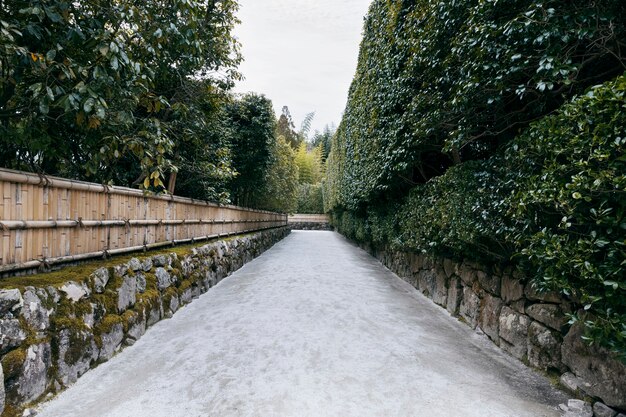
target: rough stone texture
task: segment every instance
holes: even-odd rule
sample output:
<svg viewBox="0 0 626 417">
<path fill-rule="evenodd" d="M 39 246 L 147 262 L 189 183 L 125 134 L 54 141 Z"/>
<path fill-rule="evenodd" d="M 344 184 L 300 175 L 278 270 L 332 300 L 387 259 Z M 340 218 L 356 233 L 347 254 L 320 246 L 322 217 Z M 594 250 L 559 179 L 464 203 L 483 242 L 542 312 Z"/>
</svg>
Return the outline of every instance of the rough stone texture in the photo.
<svg viewBox="0 0 626 417">
<path fill-rule="evenodd" d="M 184 290 L 181 295 L 181 302 L 186 304 L 192 301 L 193 297 L 193 293 L 192 288 L 188 288 Z"/>
<path fill-rule="evenodd" d="M 166 255 L 159 255 L 152 257 L 152 262 L 154 266 L 158 267 L 162 267 L 169 266 L 170 264 L 170 258 Z"/>
<path fill-rule="evenodd" d="M 509 303 L 517 301 L 522 299 L 524 295 L 524 287 L 523 283 L 518 280 L 507 274 L 502 277 L 501 286 L 501 297 L 505 303 Z"/>
<path fill-rule="evenodd" d="M 575 375 L 587 382 L 584 389 L 589 395 L 599 398 L 608 406 L 626 410 L 626 364 L 614 358 L 604 349 L 587 345 L 582 338 L 584 331 L 581 323 L 575 323 L 565 337 L 561 349 L 563 363 L 568 366 Z"/>
<path fill-rule="evenodd" d="M 435 272 L 430 270 L 423 270 L 418 273 L 418 288 L 426 297 L 432 298 L 436 288 L 436 279 Z"/>
<path fill-rule="evenodd" d="M 521 300 L 513 302 L 510 303 L 510 307 L 516 311 L 522 314 L 525 314 L 525 300 Z"/>
<path fill-rule="evenodd" d="M 90 276 L 93 281 L 94 285 L 94 289 L 96 293 L 103 293 L 108 282 L 110 278 L 108 269 L 104 268 L 99 268 Z"/>
<path fill-rule="evenodd" d="M 561 342 L 561 335 L 558 333 L 536 322 L 532 322 L 528 330 L 528 360 L 531 366 L 544 370 L 553 369 L 562 369 L 561 356 L 559 349 Z"/>
<path fill-rule="evenodd" d="M 289 223 L 290 230 L 333 230 L 329 223 L 302 222 L 298 222 L 294 223 Z"/>
<path fill-rule="evenodd" d="M 565 409 L 564 417 L 593 417 L 593 411 L 591 405 L 581 400 L 574 399 L 570 399 Z"/>
<path fill-rule="evenodd" d="M 172 296 L 170 300 L 169 306 L 169 310 L 170 310 L 172 314 L 176 312 L 179 309 L 180 305 L 180 301 L 178 296 Z"/>
<path fill-rule="evenodd" d="M 460 307 L 460 314 L 472 328 L 476 328 L 478 323 L 478 319 L 480 314 L 480 299 L 478 295 L 469 287 L 464 287 L 463 292 L 463 298 Z"/>
<path fill-rule="evenodd" d="M 85 297 L 89 296 L 89 290 L 86 286 L 78 284 L 78 283 L 70 281 L 62 286 L 59 290 L 64 293 L 65 293 L 67 298 L 73 302 L 77 302 Z"/>
<path fill-rule="evenodd" d="M 532 318 L 549 327 L 560 332 L 568 321 L 559 305 L 553 304 L 535 304 L 526 308 L 526 314 Z"/>
<path fill-rule="evenodd" d="M 476 271 L 476 276 L 481 288 L 485 290 L 491 294 L 496 296 L 500 296 L 501 284 L 500 277 L 481 271 Z"/>
<path fill-rule="evenodd" d="M 146 320 L 142 315 L 137 317 L 136 321 L 130 325 L 127 333 L 127 337 L 137 340 L 145 334 L 146 330 Z"/>
<path fill-rule="evenodd" d="M 145 275 L 142 273 L 137 273 L 135 277 L 136 279 L 136 289 L 138 293 L 143 293 L 146 291 L 147 283 Z"/>
<path fill-rule="evenodd" d="M 137 281 L 136 276 L 130 276 L 126 275 L 123 279 L 122 284 L 117 291 L 118 295 L 118 303 L 117 301 L 118 312 L 121 313 L 125 311 L 130 307 L 134 305 L 136 301 Z"/>
<path fill-rule="evenodd" d="M 155 324 L 159 321 L 160 321 L 163 316 L 163 309 L 160 301 L 156 306 L 152 307 L 147 313 L 148 314 L 147 321 L 147 326 L 149 327 Z"/>
<path fill-rule="evenodd" d="M 22 328 L 18 319 L 0 319 L 0 353 L 4 353 L 12 349 L 21 345 L 25 341 L 27 336 L 25 332 Z"/>
<path fill-rule="evenodd" d="M 448 291 L 448 280 L 443 268 L 438 268 L 435 273 L 435 283 L 434 292 L 432 296 L 433 301 L 437 304 L 441 306 L 446 307 Z"/>
<path fill-rule="evenodd" d="M 615 417 L 617 413 L 616 411 L 610 408 L 604 404 L 600 402 L 596 402 L 593 406 L 593 409 L 594 417 Z"/>
<path fill-rule="evenodd" d="M 149 272 L 153 267 L 153 262 L 151 258 L 147 258 L 143 261 L 142 266 L 142 268 L 144 272 Z"/>
<path fill-rule="evenodd" d="M 123 325 L 120 323 L 112 325 L 110 331 L 101 334 L 101 345 L 99 355 L 99 360 L 108 360 L 113 356 L 116 351 L 120 349 L 122 341 L 124 336 Z"/>
<path fill-rule="evenodd" d="M 58 373 L 58 378 L 63 385 L 67 386 L 75 381 L 83 374 L 90 369 L 91 364 L 98 359 L 99 352 L 92 333 L 85 331 L 73 331 L 69 329 L 65 329 L 59 332 L 58 344 L 59 354 L 57 363 Z"/>
<path fill-rule="evenodd" d="M 19 375 L 15 384 L 17 389 L 17 395 L 22 402 L 31 402 L 37 399 L 46 391 L 47 385 L 47 373 L 51 363 L 51 349 L 49 343 L 40 343 L 42 344 L 33 345 L 29 347 L 26 353 L 26 359 L 23 365 L 21 374 Z"/>
<path fill-rule="evenodd" d="M 524 293 L 527 299 L 535 301 L 541 301 L 551 303 L 559 303 L 563 301 L 562 297 L 558 293 L 554 292 L 539 292 L 533 284 L 534 283 L 530 282 L 525 286 Z"/>
<path fill-rule="evenodd" d="M 494 297 L 487 293 L 482 300 L 482 306 L 480 310 L 479 324 L 482 331 L 486 334 L 497 344 L 499 344 L 499 322 L 502 305 L 502 301 L 500 298 Z"/>
<path fill-rule="evenodd" d="M 446 308 L 451 315 L 455 315 L 459 314 L 459 310 L 462 298 L 463 298 L 463 288 L 461 285 L 461 280 L 457 277 L 452 277 L 449 282 L 448 295 L 446 304 Z"/>
<path fill-rule="evenodd" d="M 171 286 L 172 283 L 170 274 L 162 267 L 158 267 L 155 272 L 155 275 L 157 279 L 157 286 L 159 290 L 163 290 L 166 289 Z"/>
<path fill-rule="evenodd" d="M 463 263 L 458 267 L 456 272 L 466 286 L 472 286 L 475 280 L 477 279 L 476 272 L 469 264 Z"/>
<path fill-rule="evenodd" d="M 455 264 L 452 260 L 448 259 L 444 259 L 443 262 L 443 268 L 445 273 L 448 278 L 450 278 L 454 275 L 455 271 Z"/>
<path fill-rule="evenodd" d="M 29 326 L 38 331 L 43 331 L 49 328 L 49 312 L 42 304 L 40 299 L 36 293 L 36 289 L 32 287 L 27 287 L 27 288 L 23 295 L 24 303 L 21 313 Z"/>
<path fill-rule="evenodd" d="M 560 382 L 562 386 L 572 393 L 576 393 L 581 386 L 583 382 L 571 372 L 565 372 L 560 378 Z"/>
<path fill-rule="evenodd" d="M 509 307 L 505 306 L 501 310 L 499 322 L 499 337 L 508 343 L 501 344 L 501 347 L 516 358 L 521 359 L 527 358 L 528 347 L 527 342 L 528 332 L 528 328 L 530 324 L 530 320 L 527 316 L 520 314 Z"/>
<path fill-rule="evenodd" d="M 8 290 L 0 290 L 0 315 L 3 315 L 9 312 L 13 312 L 23 307 L 23 299 L 21 294 L 19 290 L 15 289 L 10 289 Z"/>
<path fill-rule="evenodd" d="M 140 260 L 136 258 L 132 258 L 127 264 L 128 268 L 135 272 L 140 271 L 142 268 L 142 264 Z"/>
</svg>

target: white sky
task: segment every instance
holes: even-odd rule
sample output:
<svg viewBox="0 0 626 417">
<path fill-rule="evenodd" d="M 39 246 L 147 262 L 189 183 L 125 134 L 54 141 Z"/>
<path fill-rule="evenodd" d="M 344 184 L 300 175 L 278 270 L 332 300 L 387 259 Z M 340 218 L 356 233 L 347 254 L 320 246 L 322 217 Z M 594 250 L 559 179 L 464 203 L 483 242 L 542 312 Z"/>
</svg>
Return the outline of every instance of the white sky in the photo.
<svg viewBox="0 0 626 417">
<path fill-rule="evenodd" d="M 251 91 L 264 94 L 273 101 L 274 107 L 278 116 L 284 104 L 288 106 L 298 130 L 306 114 L 315 111 L 316 115 L 312 125 L 312 132 L 332 123 L 339 124 L 346 103 L 348 90 L 355 72 L 364 19 L 371 0 L 239 0 L 240 8 L 238 15 L 242 23 L 237 28 L 235 33 L 242 45 L 242 50 L 245 60 L 239 68 L 246 79 L 235 87 L 237 92 Z"/>
</svg>

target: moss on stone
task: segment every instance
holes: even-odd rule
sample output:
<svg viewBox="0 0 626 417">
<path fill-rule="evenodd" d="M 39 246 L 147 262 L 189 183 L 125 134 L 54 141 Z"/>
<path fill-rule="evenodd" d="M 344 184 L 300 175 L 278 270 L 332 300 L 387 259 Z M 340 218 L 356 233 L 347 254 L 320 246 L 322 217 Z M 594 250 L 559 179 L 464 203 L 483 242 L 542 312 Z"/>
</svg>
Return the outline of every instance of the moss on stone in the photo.
<svg viewBox="0 0 626 417">
<path fill-rule="evenodd" d="M 243 237 L 250 234 L 245 234 L 231 237 L 198 242 L 191 244 L 184 245 L 151 251 L 141 254 L 136 253 L 132 254 L 116 256 L 106 260 L 100 260 L 88 261 L 79 265 L 67 266 L 51 272 L 40 273 L 31 275 L 7 278 L 0 281 L 0 289 L 17 289 L 24 290 L 26 286 L 43 287 L 51 286 L 57 288 L 69 281 L 91 285 L 88 281 L 89 276 L 96 270 L 100 268 L 109 268 L 128 263 L 132 258 L 136 258 L 142 261 L 153 256 L 162 254 L 167 255 L 173 253 L 177 254 L 179 258 L 190 255 L 193 249 L 206 245 L 211 242 L 221 240 L 228 241 L 239 237 Z M 174 260 L 174 266 L 183 269 L 180 260 Z"/>
<path fill-rule="evenodd" d="M 140 313 L 137 312 L 132 310 L 128 310 L 123 313 L 121 317 L 123 321 L 124 333 L 128 333 L 129 329 L 139 321 L 140 317 Z"/>
<path fill-rule="evenodd" d="M 108 333 L 112 331 L 114 326 L 121 324 L 123 325 L 124 321 L 122 317 L 118 315 L 114 314 L 107 314 L 103 319 L 99 325 L 94 328 L 94 334 L 100 335 Z"/>
<path fill-rule="evenodd" d="M 187 290 L 192 287 L 192 282 L 189 280 L 183 280 L 180 284 L 178 288 L 178 294 L 181 295 Z"/>
<path fill-rule="evenodd" d="M 4 375 L 4 381 L 8 381 L 18 376 L 21 372 L 21 370 L 26 359 L 27 347 L 23 346 L 5 354 L 0 361 L 3 369 Z"/>
</svg>

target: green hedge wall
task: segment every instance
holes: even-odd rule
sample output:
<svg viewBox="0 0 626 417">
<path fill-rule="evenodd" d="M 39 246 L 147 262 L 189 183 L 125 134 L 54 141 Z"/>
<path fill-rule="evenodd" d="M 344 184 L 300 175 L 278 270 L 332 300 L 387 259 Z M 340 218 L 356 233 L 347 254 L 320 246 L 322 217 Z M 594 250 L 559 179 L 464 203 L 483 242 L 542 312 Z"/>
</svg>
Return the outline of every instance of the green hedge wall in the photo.
<svg viewBox="0 0 626 417">
<path fill-rule="evenodd" d="M 445 174 L 413 188 L 405 197 L 391 204 L 371 205 L 365 210 L 352 211 L 337 207 L 334 211 L 333 221 L 339 231 L 356 240 L 461 260 L 468 259 L 491 263 L 514 263 L 524 270 L 541 289 L 558 291 L 578 302 L 589 313 L 586 322 L 589 340 L 598 341 L 622 354 L 626 352 L 626 75 L 596 87 L 562 107 L 554 114 L 537 121 L 492 157 L 482 161 L 469 161 L 448 169 Z"/>
</svg>

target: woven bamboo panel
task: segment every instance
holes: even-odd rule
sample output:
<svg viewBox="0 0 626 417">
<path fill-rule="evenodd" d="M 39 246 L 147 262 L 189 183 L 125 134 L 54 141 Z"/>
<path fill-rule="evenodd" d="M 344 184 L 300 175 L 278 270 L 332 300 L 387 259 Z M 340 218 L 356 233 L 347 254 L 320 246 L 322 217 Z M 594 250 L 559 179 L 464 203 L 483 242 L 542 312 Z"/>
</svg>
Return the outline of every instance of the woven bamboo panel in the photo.
<svg viewBox="0 0 626 417">
<path fill-rule="evenodd" d="M 68 180 L 15 171 L 0 169 L 0 272 L 32 268 L 47 264 L 80 258 L 101 256 L 111 252 L 119 253 L 129 249 L 138 250 L 169 243 L 177 243 L 204 238 L 259 230 L 287 225 L 287 215 L 232 206 L 220 206 L 215 204 L 178 197 L 145 195 L 139 190 Z"/>
</svg>

